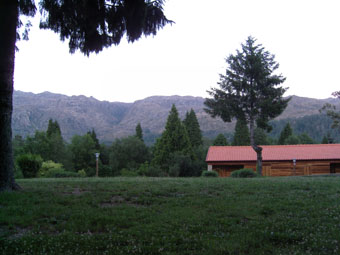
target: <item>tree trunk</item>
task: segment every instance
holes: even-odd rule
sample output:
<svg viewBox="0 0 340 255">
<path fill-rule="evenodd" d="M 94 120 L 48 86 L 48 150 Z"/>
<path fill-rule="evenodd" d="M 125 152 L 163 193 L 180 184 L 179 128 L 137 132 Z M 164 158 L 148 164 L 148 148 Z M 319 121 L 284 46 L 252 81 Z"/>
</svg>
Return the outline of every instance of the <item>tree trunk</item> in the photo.
<svg viewBox="0 0 340 255">
<path fill-rule="evenodd" d="M 12 132 L 11 125 L 13 106 L 13 85 L 14 65 L 15 53 L 16 31 L 18 16 L 18 1 L 14 0 L 1 0 L 0 3 L 0 79 L 0 191 L 17 189 L 20 187 L 14 182 L 13 164 L 12 141 Z"/>
<path fill-rule="evenodd" d="M 262 148 L 255 144 L 254 131 L 255 128 L 254 121 L 252 118 L 250 121 L 250 139 L 252 148 L 253 148 L 257 155 L 257 172 L 261 177 L 262 175 Z"/>
</svg>

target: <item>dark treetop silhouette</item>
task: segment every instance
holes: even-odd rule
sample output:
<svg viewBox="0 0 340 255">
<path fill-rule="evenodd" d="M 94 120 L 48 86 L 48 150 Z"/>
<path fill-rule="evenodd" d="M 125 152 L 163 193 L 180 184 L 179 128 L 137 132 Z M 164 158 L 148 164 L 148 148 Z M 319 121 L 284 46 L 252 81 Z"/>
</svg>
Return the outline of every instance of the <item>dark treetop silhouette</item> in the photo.
<svg viewBox="0 0 340 255">
<path fill-rule="evenodd" d="M 50 29 L 59 34 L 61 40 L 69 39 L 69 45 L 70 53 L 74 53 L 77 49 L 88 56 L 91 52 L 99 53 L 103 48 L 119 44 L 124 34 L 129 42 L 133 42 L 143 36 L 156 35 L 157 31 L 172 22 L 166 18 L 163 12 L 164 0 L 70 0 L 66 1 L 58 0 L 41 0 L 39 4 L 42 17 L 39 28 Z M 1 0 L 0 3 L 0 191 L 17 189 L 20 187 L 15 184 L 13 173 L 12 136 L 11 123 L 13 104 L 12 105 L 13 85 L 14 62 L 15 56 L 15 44 L 18 37 L 17 28 L 21 26 L 20 15 L 34 16 L 36 12 L 36 8 L 34 0 Z"/>
</svg>

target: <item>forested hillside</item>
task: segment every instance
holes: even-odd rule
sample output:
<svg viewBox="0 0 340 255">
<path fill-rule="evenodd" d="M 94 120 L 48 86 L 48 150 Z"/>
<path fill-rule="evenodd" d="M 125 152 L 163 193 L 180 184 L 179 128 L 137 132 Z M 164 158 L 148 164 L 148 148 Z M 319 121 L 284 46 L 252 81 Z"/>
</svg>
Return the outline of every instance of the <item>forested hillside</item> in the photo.
<svg viewBox="0 0 340 255">
<path fill-rule="evenodd" d="M 100 101 L 92 97 L 78 96 L 68 96 L 46 92 L 37 94 L 15 91 L 14 96 L 13 133 L 25 136 L 34 134 L 36 130 L 46 130 L 49 119 L 58 120 L 64 139 L 69 140 L 75 134 L 81 135 L 94 128 L 99 139 L 103 142 L 111 142 L 115 139 L 134 134 L 136 125 L 140 122 L 143 129 L 145 139 L 147 143 L 153 142 L 162 132 L 172 104 L 176 105 L 180 118 L 183 119 L 187 111 L 194 110 L 204 136 L 211 138 L 216 137 L 218 133 L 233 134 L 235 123 L 225 123 L 218 118 L 214 119 L 204 112 L 203 107 L 204 98 L 187 96 L 155 96 L 129 103 Z M 272 121 L 273 129 L 271 136 L 277 137 L 288 120 L 296 134 L 305 132 L 315 140 L 320 141 L 327 132 L 331 132 L 335 136 L 334 130 L 330 129 L 331 122 L 326 116 L 320 115 L 319 110 L 326 102 L 340 104 L 334 99 L 326 99 L 322 100 L 293 96 L 286 110 L 276 120 Z"/>
</svg>

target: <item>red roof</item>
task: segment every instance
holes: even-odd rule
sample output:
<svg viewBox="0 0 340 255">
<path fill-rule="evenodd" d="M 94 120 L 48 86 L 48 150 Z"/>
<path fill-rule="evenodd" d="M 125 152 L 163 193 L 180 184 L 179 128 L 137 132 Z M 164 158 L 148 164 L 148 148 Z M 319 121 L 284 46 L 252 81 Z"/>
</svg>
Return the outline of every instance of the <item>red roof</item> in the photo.
<svg viewBox="0 0 340 255">
<path fill-rule="evenodd" d="M 301 160 L 321 160 L 340 159 L 340 144 L 310 144 L 308 145 L 279 145 L 261 146 L 263 149 L 262 153 L 263 161 L 275 161 L 294 160 L 292 159 Z M 206 159 L 207 162 L 236 161 L 256 161 L 256 153 L 251 146 L 211 146 L 208 151 Z"/>
</svg>

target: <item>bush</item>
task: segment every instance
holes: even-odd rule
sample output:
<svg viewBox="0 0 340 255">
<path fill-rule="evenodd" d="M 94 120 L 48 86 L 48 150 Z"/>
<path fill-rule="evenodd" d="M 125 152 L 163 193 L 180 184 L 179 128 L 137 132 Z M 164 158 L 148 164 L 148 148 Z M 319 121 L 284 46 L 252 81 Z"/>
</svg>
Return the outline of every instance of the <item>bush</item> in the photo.
<svg viewBox="0 0 340 255">
<path fill-rule="evenodd" d="M 258 174 L 251 169 L 244 168 L 244 169 L 237 170 L 232 172 L 231 175 L 231 177 L 236 178 L 251 178 L 258 177 Z"/>
<path fill-rule="evenodd" d="M 77 177 L 81 177 L 79 173 L 67 171 L 60 169 L 51 169 L 53 170 L 49 170 L 45 176 L 45 177 L 50 178 L 60 178 Z"/>
<path fill-rule="evenodd" d="M 14 163 L 14 178 L 16 179 L 20 179 L 24 178 L 24 177 L 21 170 L 16 161 Z"/>
<path fill-rule="evenodd" d="M 42 165 L 43 160 L 42 159 L 40 155 L 30 154 L 23 154 L 19 156 L 18 156 L 16 160 L 17 165 L 19 166 L 21 170 L 24 177 L 25 178 L 33 178 L 37 176 L 38 172 Z"/>
<path fill-rule="evenodd" d="M 150 166 L 148 162 L 149 161 L 147 161 L 143 163 L 139 166 L 138 171 L 137 170 L 138 175 L 142 176 L 146 176 L 148 174 Z"/>
<path fill-rule="evenodd" d="M 204 177 L 218 177 L 218 173 L 215 171 L 203 171 L 201 176 Z"/>
<path fill-rule="evenodd" d="M 81 177 L 86 177 L 86 173 L 84 169 L 82 169 L 77 172 L 80 178 Z"/>
<path fill-rule="evenodd" d="M 38 173 L 38 177 L 48 177 L 50 171 L 64 171 L 63 165 L 60 163 L 56 163 L 50 160 L 42 163 L 42 167 L 40 169 Z"/>
<path fill-rule="evenodd" d="M 185 177 L 200 176 L 201 172 L 200 170 L 202 168 L 197 160 L 193 160 L 190 155 L 183 154 L 183 152 L 174 152 L 169 155 L 168 168 L 168 172 L 169 176 L 174 177 Z"/>
<path fill-rule="evenodd" d="M 138 175 L 142 176 L 155 177 L 165 177 L 169 175 L 159 166 L 157 165 L 149 164 L 148 162 L 144 162 L 146 163 L 141 164 L 138 170 L 137 171 Z"/>
<path fill-rule="evenodd" d="M 133 171 L 125 168 L 121 170 L 121 176 L 126 177 L 134 177 L 138 176 L 138 173 L 135 171 Z"/>
<path fill-rule="evenodd" d="M 99 177 L 110 177 L 114 176 L 112 167 L 108 165 L 106 165 L 100 164 L 99 167 L 98 173 Z"/>
</svg>

